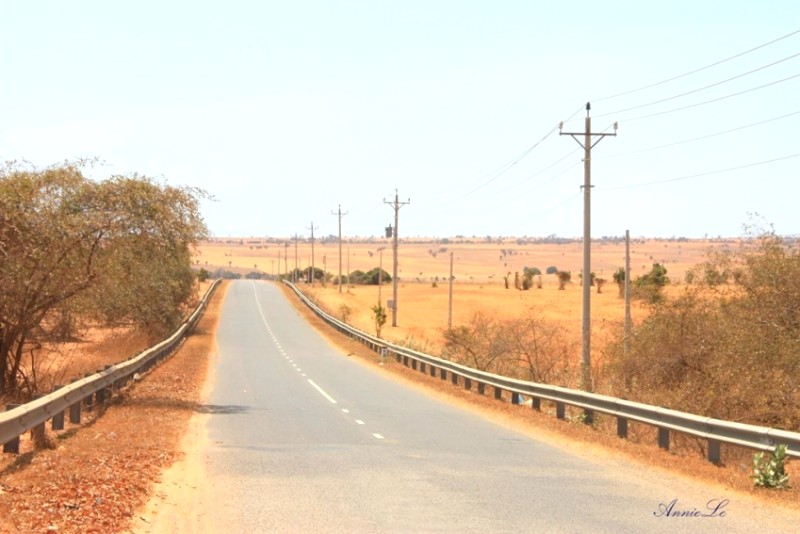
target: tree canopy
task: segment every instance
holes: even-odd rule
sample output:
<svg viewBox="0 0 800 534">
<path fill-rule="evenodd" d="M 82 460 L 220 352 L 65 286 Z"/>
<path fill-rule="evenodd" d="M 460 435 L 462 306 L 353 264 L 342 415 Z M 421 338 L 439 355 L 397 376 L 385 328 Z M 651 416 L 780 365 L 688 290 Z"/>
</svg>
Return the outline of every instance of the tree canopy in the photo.
<svg viewBox="0 0 800 534">
<path fill-rule="evenodd" d="M 113 323 L 132 323 L 159 334 L 179 324 L 183 305 L 192 294 L 195 281 L 190 262 L 191 247 L 206 235 L 207 230 L 199 211 L 199 200 L 206 194 L 198 189 L 165 185 L 143 176 L 116 176 L 103 181 L 96 181 L 85 178 L 80 163 L 67 163 L 44 169 L 24 168 L 9 164 L 0 170 L 0 393 L 17 391 L 22 357 L 28 343 L 59 334 L 64 336 L 76 323 L 75 318 Z"/>
</svg>

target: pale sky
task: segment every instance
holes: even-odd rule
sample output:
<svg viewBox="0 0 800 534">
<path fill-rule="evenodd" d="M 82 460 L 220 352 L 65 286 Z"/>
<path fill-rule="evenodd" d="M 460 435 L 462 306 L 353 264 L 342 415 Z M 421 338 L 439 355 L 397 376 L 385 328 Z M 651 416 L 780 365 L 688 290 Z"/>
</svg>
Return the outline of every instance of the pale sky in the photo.
<svg viewBox="0 0 800 534">
<path fill-rule="evenodd" d="M 782 1 L 382 1 L 85 1 L 3 0 L 0 11 L 0 161 L 27 161 L 39 167 L 88 156 L 105 162 L 89 172 L 95 178 L 138 172 L 172 184 L 202 187 L 217 199 L 203 204 L 203 214 L 213 236 L 308 236 L 313 222 L 316 237 L 338 234 L 337 208 L 341 205 L 343 236 L 378 236 L 393 219 L 395 189 L 405 204 L 400 211 L 400 236 L 581 236 L 583 229 L 583 152 L 570 136 L 559 136 L 558 123 L 565 120 L 564 131 L 584 131 L 585 103 L 592 102 L 592 131 L 611 132 L 618 121 L 618 137 L 605 137 L 592 151 L 592 236 L 624 235 L 659 237 L 739 236 L 754 212 L 781 234 L 800 234 L 797 202 L 800 197 L 800 1 Z"/>
</svg>

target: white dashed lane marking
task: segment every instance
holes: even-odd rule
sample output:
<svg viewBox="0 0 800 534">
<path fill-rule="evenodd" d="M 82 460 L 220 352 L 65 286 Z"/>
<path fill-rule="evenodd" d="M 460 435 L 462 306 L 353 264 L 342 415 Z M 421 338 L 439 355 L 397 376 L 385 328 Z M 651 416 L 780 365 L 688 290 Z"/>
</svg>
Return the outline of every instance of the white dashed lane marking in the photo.
<svg viewBox="0 0 800 534">
<path fill-rule="evenodd" d="M 256 303 L 263 322 L 268 332 L 272 338 L 274 344 L 278 351 L 303 377 L 307 376 L 302 370 L 285 351 L 279 342 L 277 337 L 273 331 L 266 318 L 256 293 Z M 312 380 L 308 377 L 307 382 L 314 388 L 327 400 L 333 404 L 337 404 L 336 400 Z M 375 439 L 381 440 L 385 439 L 383 435 L 379 433 L 371 433 Z M 362 419 L 354 419 L 355 424 L 362 426 L 366 424 Z M 350 410 L 346 408 L 342 408 L 342 413 L 349 414 Z M 253 283 L 254 293 L 256 292 L 255 283 Z"/>
</svg>

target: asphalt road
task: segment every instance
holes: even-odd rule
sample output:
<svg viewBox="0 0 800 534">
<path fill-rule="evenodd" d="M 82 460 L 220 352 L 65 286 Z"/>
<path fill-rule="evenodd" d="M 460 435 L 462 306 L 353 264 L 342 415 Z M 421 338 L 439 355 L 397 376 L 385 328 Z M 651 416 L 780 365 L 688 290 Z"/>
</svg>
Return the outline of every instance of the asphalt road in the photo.
<svg viewBox="0 0 800 534">
<path fill-rule="evenodd" d="M 777 514 L 742 497 L 660 473 L 656 474 L 622 459 L 595 458 L 526 436 L 446 403 L 425 392 L 402 385 L 337 351 L 306 324 L 276 286 L 264 282 L 236 281 L 228 290 L 217 335 L 219 352 L 213 388 L 208 400 L 207 439 L 201 454 L 209 497 L 198 523 L 203 530 L 237 532 L 541 532 L 613 533 L 642 532 L 797 532 L 796 516 Z M 671 515 L 691 511 L 692 517 Z"/>
</svg>

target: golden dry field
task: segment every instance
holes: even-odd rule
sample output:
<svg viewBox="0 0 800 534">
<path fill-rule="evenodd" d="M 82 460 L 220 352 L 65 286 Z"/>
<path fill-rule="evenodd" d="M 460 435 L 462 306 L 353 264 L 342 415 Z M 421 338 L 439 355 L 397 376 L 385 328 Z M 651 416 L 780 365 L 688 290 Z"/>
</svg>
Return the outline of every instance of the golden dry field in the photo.
<svg viewBox="0 0 800 534">
<path fill-rule="evenodd" d="M 582 323 L 582 294 L 579 274 L 582 264 L 582 242 L 563 243 L 472 242 L 434 239 L 399 243 L 397 327 L 392 327 L 391 313 L 381 336 L 390 341 L 414 340 L 420 346 L 439 347 L 448 322 L 449 298 L 448 282 L 451 252 L 453 259 L 452 325 L 465 324 L 477 310 L 501 318 L 517 317 L 532 312 L 549 321 L 559 321 L 579 342 Z M 310 242 L 272 241 L 244 238 L 211 240 L 200 245 L 195 258 L 196 266 L 212 271 L 219 267 L 244 274 L 256 270 L 272 275 L 308 268 L 312 262 Z M 631 269 L 634 278 L 649 271 L 655 261 L 667 267 L 673 292 L 682 283 L 687 270 L 703 260 L 709 251 L 735 246 L 736 241 L 676 240 L 637 240 L 631 240 Z M 592 267 L 597 277 L 609 280 L 599 295 L 593 287 L 591 301 L 593 346 L 598 347 L 624 319 L 624 303 L 611 276 L 625 261 L 625 241 L 592 243 Z M 345 285 L 340 292 L 337 283 L 316 284 L 312 287 L 304 283 L 298 284 L 333 315 L 342 318 L 342 305 L 349 307 L 348 324 L 375 334 L 371 307 L 392 298 L 392 283 L 385 284 L 380 289 L 376 286 Z M 386 272 L 392 274 L 392 249 L 390 240 L 361 240 L 342 243 L 342 272 L 367 271 L 381 265 Z M 514 290 L 514 274 L 526 267 L 537 267 L 544 273 L 549 266 L 573 272 L 573 283 L 559 291 L 556 275 L 542 275 L 542 289 Z M 313 266 L 337 276 L 339 271 L 339 246 L 337 241 L 327 242 L 315 241 L 313 255 Z M 631 310 L 635 322 L 647 313 L 647 307 L 635 301 Z M 505 289 L 503 277 L 509 274 L 510 289 Z"/>
</svg>

